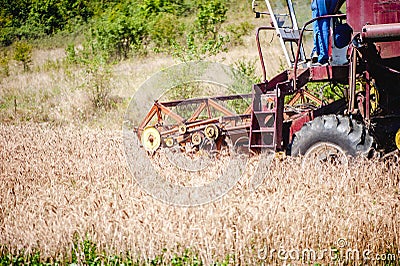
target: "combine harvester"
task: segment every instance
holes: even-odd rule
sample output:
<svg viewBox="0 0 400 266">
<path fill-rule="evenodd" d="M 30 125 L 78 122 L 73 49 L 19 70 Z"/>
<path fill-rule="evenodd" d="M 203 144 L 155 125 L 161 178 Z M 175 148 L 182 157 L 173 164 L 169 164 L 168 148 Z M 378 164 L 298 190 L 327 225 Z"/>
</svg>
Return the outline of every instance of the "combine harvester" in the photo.
<svg viewBox="0 0 400 266">
<path fill-rule="evenodd" d="M 287 13 L 275 13 L 269 0 L 265 0 L 266 11 L 257 11 L 258 4 L 253 0 L 253 10 L 257 17 L 270 17 L 272 26 L 259 27 L 256 32 L 256 38 L 264 81 L 253 85 L 252 93 L 247 95 L 234 95 L 161 102 L 156 102 L 136 130 L 143 147 L 150 152 L 154 152 L 161 148 L 175 148 L 183 152 L 204 150 L 217 152 L 227 147 L 251 153 L 259 153 L 265 151 L 283 152 L 289 155 L 306 155 L 324 161 L 358 155 L 371 156 L 375 154 L 383 155 L 398 151 L 400 147 L 400 0 L 346 0 L 340 0 L 333 14 L 309 20 L 299 29 L 292 1 L 286 0 Z M 305 32 L 312 27 L 313 22 L 324 18 L 331 18 L 330 61 L 328 65 L 316 65 L 306 56 L 304 38 Z M 279 38 L 289 68 L 267 81 L 265 62 L 259 36 L 261 31 L 274 31 Z M 324 84 L 320 89 L 329 88 L 336 91 L 341 98 L 328 104 L 310 92 L 308 88 Z M 244 98 L 252 100 L 245 112 L 239 115 L 229 109 L 224 103 Z M 184 118 L 172 110 L 179 105 L 196 105 L 191 114 Z M 168 125 L 164 122 L 167 116 L 176 122 Z M 217 110 L 220 115 L 213 118 L 214 112 L 209 110 Z M 346 14 L 341 14 L 338 10 L 346 10 Z"/>
</svg>

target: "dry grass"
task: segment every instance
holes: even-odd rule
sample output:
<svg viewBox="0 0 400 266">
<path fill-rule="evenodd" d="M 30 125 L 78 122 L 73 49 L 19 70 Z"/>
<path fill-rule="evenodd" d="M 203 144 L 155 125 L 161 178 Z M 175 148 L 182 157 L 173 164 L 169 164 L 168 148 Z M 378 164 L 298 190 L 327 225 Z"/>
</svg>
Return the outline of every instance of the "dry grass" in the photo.
<svg viewBox="0 0 400 266">
<path fill-rule="evenodd" d="M 121 132 L 117 131 L 93 130 L 75 127 L 55 127 L 37 124 L 0 125 L 0 243 L 14 250 L 24 249 L 28 252 L 38 248 L 46 256 L 54 255 L 71 248 L 74 234 L 84 238 L 86 234 L 103 250 L 109 253 L 129 251 L 138 258 L 153 258 L 166 248 L 165 257 L 188 248 L 197 252 L 206 264 L 223 259 L 229 254 L 234 254 L 238 264 L 259 264 L 257 252 L 264 247 L 271 249 L 312 248 L 319 250 L 335 246 L 338 238 L 346 238 L 351 248 L 369 249 L 373 252 L 383 253 L 396 250 L 400 247 L 399 167 L 396 163 L 389 167 L 383 163 L 367 161 L 358 161 L 350 168 L 329 168 L 319 171 L 311 165 L 304 170 L 296 159 L 276 160 L 269 166 L 261 163 L 259 167 L 266 169 L 265 180 L 255 193 L 250 193 L 243 178 L 222 200 L 206 205 L 190 208 L 173 207 L 156 201 L 141 191 L 128 171 L 123 152 Z"/>
<path fill-rule="evenodd" d="M 119 63 L 113 67 L 111 77 L 109 81 L 110 99 L 115 103 L 114 107 L 106 111 L 102 110 L 96 110 L 90 100 L 90 85 L 87 81 L 91 78 L 83 69 L 65 62 L 65 51 L 61 49 L 55 50 L 34 50 L 33 59 L 30 71 L 24 72 L 21 66 L 14 61 L 9 61 L 10 71 L 8 76 L 0 74 L 0 121 L 11 123 L 17 123 L 21 121 L 48 122 L 55 124 L 77 124 L 84 123 L 96 127 L 121 128 L 123 114 L 130 98 L 141 84 L 149 77 L 161 69 L 172 65 L 175 61 L 170 57 L 164 56 L 149 62 L 149 58 L 137 58 Z"/>
</svg>

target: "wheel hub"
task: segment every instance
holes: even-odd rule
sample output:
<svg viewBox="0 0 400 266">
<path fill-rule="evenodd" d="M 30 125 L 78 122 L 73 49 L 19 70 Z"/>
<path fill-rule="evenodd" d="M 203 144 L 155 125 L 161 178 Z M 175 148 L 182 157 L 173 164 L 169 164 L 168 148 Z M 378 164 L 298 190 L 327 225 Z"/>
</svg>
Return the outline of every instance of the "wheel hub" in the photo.
<svg viewBox="0 0 400 266">
<path fill-rule="evenodd" d="M 335 144 L 327 142 L 321 142 L 314 145 L 306 152 L 305 156 L 304 161 L 314 161 L 318 163 L 326 163 L 336 165 L 348 164 L 348 159 L 346 155 L 346 154 L 341 147 Z"/>
</svg>

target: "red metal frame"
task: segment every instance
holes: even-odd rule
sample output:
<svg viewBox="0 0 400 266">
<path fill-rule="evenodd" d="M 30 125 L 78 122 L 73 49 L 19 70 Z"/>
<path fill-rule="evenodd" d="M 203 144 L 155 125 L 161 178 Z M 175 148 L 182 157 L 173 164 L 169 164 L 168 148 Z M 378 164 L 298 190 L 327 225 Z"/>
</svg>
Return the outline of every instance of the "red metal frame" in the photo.
<svg viewBox="0 0 400 266">
<path fill-rule="evenodd" d="M 385 30 L 378 29 L 384 24 L 400 23 L 400 1 L 396 0 L 347 0 L 346 12 L 347 14 L 347 22 L 352 28 L 355 34 L 357 33 L 370 34 L 365 32 L 365 25 L 371 25 L 367 31 L 373 30 L 376 26 L 379 32 L 384 34 L 393 35 L 389 32 L 395 31 L 393 25 L 388 26 Z M 380 56 L 383 58 L 391 58 L 400 56 L 400 41 L 396 39 L 391 39 L 389 36 L 389 42 L 382 42 L 380 41 L 376 44 L 380 51 Z"/>
<path fill-rule="evenodd" d="M 349 85 L 348 110 L 349 114 L 360 111 L 367 126 L 371 118 L 370 109 L 371 74 L 370 62 L 364 58 L 389 58 L 400 57 L 400 2 L 396 0 L 347 0 L 347 14 L 337 14 L 323 16 L 311 19 L 305 23 L 300 32 L 292 70 L 286 70 L 267 81 L 266 68 L 260 40 L 260 31 L 265 30 L 275 30 L 275 27 L 265 26 L 256 29 L 256 41 L 263 77 L 263 83 L 253 85 L 253 94 L 223 96 L 163 102 L 155 102 L 137 130 L 138 137 L 157 114 L 157 127 L 162 137 L 175 136 L 178 141 L 184 143 L 192 133 L 205 129 L 210 124 L 217 125 L 225 131 L 240 135 L 249 135 L 250 142 L 248 147 L 255 151 L 259 151 L 264 147 L 279 151 L 283 149 L 283 134 L 285 119 L 291 123 L 289 130 L 289 143 L 292 137 L 305 123 L 314 119 L 314 115 L 323 115 L 315 113 L 310 109 L 305 109 L 302 113 L 294 114 L 287 112 L 285 117 L 285 109 L 284 98 L 289 95 L 295 95 L 288 104 L 293 105 L 296 101 L 308 99 L 322 107 L 322 100 L 308 92 L 304 87 L 309 82 L 332 81 Z M 376 43 L 378 55 L 367 54 L 363 55 L 357 47 L 351 47 L 349 64 L 338 66 L 327 65 L 323 66 L 300 67 L 299 62 L 302 40 L 307 27 L 315 21 L 329 18 L 346 18 L 348 24 L 352 27 L 355 34 L 359 34 L 361 42 Z M 238 115 L 217 102 L 252 97 L 252 103 L 243 114 Z M 170 109 L 180 104 L 200 104 L 187 120 Z M 365 78 L 365 96 L 360 94 L 358 100 L 360 110 L 354 110 L 354 106 L 356 94 L 356 79 L 361 76 Z M 261 105 L 262 94 L 273 99 L 273 108 L 267 108 Z M 163 116 L 170 116 L 177 124 L 165 127 L 163 123 Z M 263 133 L 272 134 L 273 138 L 272 144 L 264 143 Z M 392 73 L 400 74 L 400 70 L 385 66 L 379 66 Z M 213 117 L 210 107 L 222 113 L 223 117 Z M 273 125 L 267 126 L 265 120 L 268 115 L 274 118 Z M 207 110 L 208 118 L 204 119 L 198 119 L 203 110 Z M 179 132 L 179 126 L 185 124 L 185 133 Z M 337 11 L 346 0 L 340 0 L 336 8 Z M 258 121 L 257 115 L 264 116 L 264 121 Z M 362 67 L 358 67 L 360 62 L 364 63 Z M 374 25 L 365 25 L 369 23 Z M 221 144 L 220 140 L 217 145 Z"/>
<path fill-rule="evenodd" d="M 152 120 L 156 117 L 158 123 L 151 125 L 158 129 L 162 138 L 174 136 L 178 143 L 183 143 L 192 139 L 187 137 L 187 136 L 192 133 L 200 131 L 205 129 L 207 125 L 213 124 L 227 131 L 234 132 L 239 135 L 233 137 L 239 137 L 244 133 L 247 137 L 247 132 L 250 126 L 250 121 L 249 106 L 243 114 L 237 114 L 219 103 L 218 101 L 224 102 L 233 100 L 246 99 L 252 97 L 252 94 L 241 94 L 239 95 L 219 96 L 207 98 L 198 98 L 183 100 L 168 101 L 162 102 L 156 101 L 153 105 L 149 112 L 136 130 L 140 140 L 142 133 Z M 181 105 L 189 105 L 192 104 L 198 104 L 198 106 L 187 120 L 172 110 L 171 108 Z M 166 116 L 170 117 L 177 123 L 173 125 L 164 125 L 164 119 Z M 212 117 L 210 110 L 212 108 L 224 114 L 222 117 Z M 200 114 L 205 110 L 207 110 L 208 118 L 204 119 L 199 119 Z M 184 133 L 179 133 L 179 126 L 184 125 L 186 129 Z"/>
</svg>

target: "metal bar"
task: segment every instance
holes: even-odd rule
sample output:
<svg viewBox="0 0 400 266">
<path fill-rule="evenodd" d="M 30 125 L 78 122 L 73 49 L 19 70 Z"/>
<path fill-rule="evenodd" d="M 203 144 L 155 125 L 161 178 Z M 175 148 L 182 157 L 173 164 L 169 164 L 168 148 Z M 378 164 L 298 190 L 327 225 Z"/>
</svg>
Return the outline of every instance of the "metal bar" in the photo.
<svg viewBox="0 0 400 266">
<path fill-rule="evenodd" d="M 142 122 L 139 126 L 138 129 L 139 129 L 138 132 L 142 131 L 147 125 L 151 120 L 157 112 L 159 109 L 157 105 L 155 104 L 154 104 L 147 115 L 146 116 Z"/>
<path fill-rule="evenodd" d="M 238 114 L 240 115 L 228 116 L 224 116 L 220 118 L 224 121 L 227 120 L 237 120 L 250 119 L 251 115 L 249 114 Z"/>
<path fill-rule="evenodd" d="M 309 92 L 307 91 L 303 91 L 304 96 L 309 99 L 313 101 L 319 105 L 322 105 L 322 101 L 317 97 L 313 95 Z"/>
<path fill-rule="evenodd" d="M 214 123 L 219 121 L 219 118 L 211 118 L 213 119 L 208 119 L 199 121 L 194 123 L 188 124 L 186 124 L 188 130 L 195 127 L 199 127 L 207 124 Z M 176 128 L 173 129 L 160 132 L 161 136 L 162 136 L 177 132 L 178 130 L 177 126 Z"/>
<path fill-rule="evenodd" d="M 250 104 L 245 111 L 244 114 L 250 114 L 252 110 L 252 108 L 251 104 Z"/>
<path fill-rule="evenodd" d="M 188 120 L 190 122 L 195 121 L 201 113 L 207 106 L 207 105 L 204 101 L 195 111 L 192 115 Z"/>
<path fill-rule="evenodd" d="M 301 32 L 300 30 L 300 35 L 299 37 L 297 50 L 294 65 L 294 89 L 298 88 L 297 87 L 297 71 L 299 59 L 301 45 L 303 36 L 307 26 L 312 23 L 318 20 L 326 18 L 333 18 L 335 17 L 340 18 L 344 18 L 347 16 L 344 14 L 337 14 L 333 15 L 327 15 L 314 18 L 306 22 L 302 28 Z"/>
<path fill-rule="evenodd" d="M 348 101 L 349 101 L 348 111 L 351 115 L 354 111 L 355 98 L 356 84 L 356 76 L 357 56 L 357 50 L 354 48 L 353 47 L 351 54 L 350 76 L 349 79 L 349 97 Z"/>
<path fill-rule="evenodd" d="M 183 118 L 182 117 L 160 103 L 156 103 L 154 104 L 158 106 L 157 107 L 161 109 L 161 111 L 165 113 L 167 115 L 171 117 L 176 121 L 179 123 L 182 123 L 186 120 Z"/>
<path fill-rule="evenodd" d="M 285 43 L 282 37 L 281 36 L 280 29 L 273 11 L 270 3 L 269 0 L 265 0 L 266 3 L 269 11 L 271 14 L 271 16 L 270 16 L 274 26 L 276 33 L 279 37 L 280 43 L 289 67 L 293 66 L 291 61 L 285 45 Z"/>
<path fill-rule="evenodd" d="M 176 127 L 174 128 L 169 130 L 163 131 L 160 132 L 161 137 L 162 136 L 171 134 L 177 132 L 179 130 L 178 127 Z"/>
<path fill-rule="evenodd" d="M 391 23 L 389 24 L 365 25 L 362 29 L 361 38 L 362 36 L 362 41 L 373 42 L 386 42 L 399 41 L 400 39 L 400 23 Z"/>
<path fill-rule="evenodd" d="M 230 131 L 243 129 L 250 128 L 250 124 L 252 123 L 247 123 L 249 124 L 246 124 L 238 126 L 230 127 L 226 127 L 225 130 Z"/>
<path fill-rule="evenodd" d="M 208 101 L 209 99 L 221 101 L 226 101 L 240 99 L 245 98 L 243 99 L 251 98 L 253 94 L 237 94 L 235 95 L 231 95 L 219 96 L 209 97 L 195 98 L 189 99 L 177 100 L 161 102 L 161 104 L 165 106 L 166 107 L 173 107 L 181 104 L 185 105 L 188 104 L 200 103 Z"/>
<path fill-rule="evenodd" d="M 299 30 L 298 25 L 298 24 L 294 8 L 291 0 L 287 0 L 287 2 L 291 19 L 292 21 L 293 29 L 295 30 Z M 301 47 L 301 60 L 304 61 L 306 60 L 304 48 L 305 47 Z M 293 49 L 293 46 L 290 47 Z M 293 51 L 292 54 L 294 54 Z"/>
<path fill-rule="evenodd" d="M 275 151 L 281 151 L 282 149 L 283 133 L 284 110 L 284 101 L 285 95 L 281 95 L 280 90 L 280 88 L 281 84 L 284 85 L 284 83 L 278 83 L 276 86 L 277 96 L 276 94 L 275 119 L 274 126 L 275 134 L 275 138 L 274 142 L 275 146 Z"/>
<path fill-rule="evenodd" d="M 209 105 L 213 107 L 219 111 L 220 111 L 226 115 L 234 116 L 236 114 L 223 106 L 214 101 L 215 100 L 209 99 L 208 101 Z"/>
<path fill-rule="evenodd" d="M 256 31 L 256 42 L 258 50 L 260 60 L 261 64 L 261 66 L 263 73 L 263 82 L 266 83 L 268 82 L 266 76 L 266 71 L 264 59 L 262 52 L 262 51 L 259 38 L 259 34 L 261 30 L 272 30 L 276 29 L 274 27 L 264 26 L 262 27 L 258 27 Z"/>
<path fill-rule="evenodd" d="M 160 108 L 158 108 L 157 111 L 157 121 L 160 125 L 162 122 L 162 112 Z"/>
<path fill-rule="evenodd" d="M 296 103 L 301 96 L 302 91 L 298 91 L 294 96 L 289 102 L 288 105 L 292 106 L 295 102 Z"/>
<path fill-rule="evenodd" d="M 292 22 L 293 28 L 294 30 L 298 30 L 299 29 L 298 26 L 297 20 L 296 18 L 295 11 L 293 7 L 292 1 L 291 0 L 287 0 L 287 4 L 288 6 L 289 12 Z"/>
</svg>

